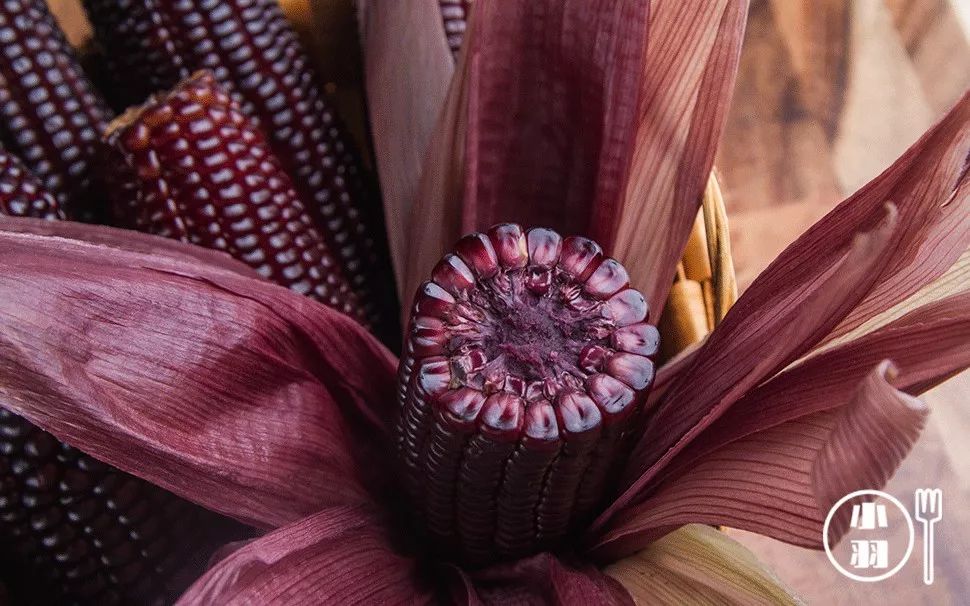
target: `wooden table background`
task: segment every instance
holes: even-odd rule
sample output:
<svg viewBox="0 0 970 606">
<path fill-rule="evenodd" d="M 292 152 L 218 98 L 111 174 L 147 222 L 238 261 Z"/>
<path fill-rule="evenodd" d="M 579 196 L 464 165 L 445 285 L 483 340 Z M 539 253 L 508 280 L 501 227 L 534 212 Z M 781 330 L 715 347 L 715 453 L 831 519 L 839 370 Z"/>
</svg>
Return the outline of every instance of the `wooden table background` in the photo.
<svg viewBox="0 0 970 606">
<path fill-rule="evenodd" d="M 842 199 L 888 165 L 946 111 L 970 83 L 970 0 L 752 0 L 739 78 L 729 122 L 717 163 L 723 182 L 731 224 L 732 242 L 740 282 L 743 288 L 797 235 Z M 965 373 L 924 396 L 933 410 L 926 432 L 886 490 L 908 505 L 916 487 L 938 487 L 944 489 L 944 519 L 938 524 L 936 582 L 928 588 L 921 583 L 921 555 L 916 551 L 907 566 L 893 578 L 870 585 L 840 577 L 822 553 L 800 549 L 748 533 L 734 532 L 811 604 L 880 604 L 885 605 L 970 604 L 970 373 Z"/>
<path fill-rule="evenodd" d="M 970 0 L 753 0 L 732 111 L 717 162 L 729 210 L 733 245 L 740 285 L 745 286 L 791 241 L 838 202 L 884 168 L 924 132 L 970 84 Z M 924 396 L 934 410 L 926 432 L 887 489 L 908 504 L 916 487 L 939 487 L 944 490 L 946 507 L 937 542 L 937 582 L 927 589 L 922 583 L 918 556 L 894 578 L 877 584 L 860 584 L 837 575 L 822 553 L 796 548 L 752 534 L 733 532 L 811 604 L 970 604 L 970 445 L 970 373 L 965 373 Z M 78 27 L 78 0 L 49 0 L 75 41 L 85 35 Z"/>
</svg>

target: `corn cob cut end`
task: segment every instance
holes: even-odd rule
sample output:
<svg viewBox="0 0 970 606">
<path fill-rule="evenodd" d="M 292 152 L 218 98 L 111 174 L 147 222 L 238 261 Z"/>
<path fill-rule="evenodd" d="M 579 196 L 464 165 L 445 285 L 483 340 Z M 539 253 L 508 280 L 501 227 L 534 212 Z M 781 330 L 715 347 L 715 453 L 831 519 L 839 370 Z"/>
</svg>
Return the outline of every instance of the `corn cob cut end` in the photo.
<svg viewBox="0 0 970 606">
<path fill-rule="evenodd" d="M 587 238 L 564 238 L 552 230 L 538 228 L 526 231 L 516 224 L 500 224 L 486 233 L 465 236 L 437 266 L 416 295 L 399 372 L 401 408 L 397 437 L 404 478 L 416 514 L 441 550 L 473 563 L 520 556 L 555 546 L 596 512 L 628 443 L 639 427 L 645 393 L 652 381 L 660 334 L 647 321 L 648 309 L 642 294 L 629 287 L 626 269 Z"/>
</svg>

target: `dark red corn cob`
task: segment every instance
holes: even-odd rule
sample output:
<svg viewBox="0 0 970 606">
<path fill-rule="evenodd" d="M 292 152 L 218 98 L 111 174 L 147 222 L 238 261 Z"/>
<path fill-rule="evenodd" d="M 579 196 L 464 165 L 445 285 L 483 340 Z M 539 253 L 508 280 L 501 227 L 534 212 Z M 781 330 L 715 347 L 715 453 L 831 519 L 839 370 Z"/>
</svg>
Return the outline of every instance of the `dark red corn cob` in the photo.
<svg viewBox="0 0 970 606">
<path fill-rule="evenodd" d="M 526 233 L 516 224 L 502 224 L 483 234 L 466 235 L 438 265 L 416 296 L 400 366 L 401 408 L 398 441 L 405 479 L 416 514 L 441 550 L 476 563 L 515 557 L 555 546 L 595 514 L 612 483 L 613 475 L 642 419 L 638 413 L 652 379 L 659 334 L 648 322 L 645 299 L 629 286 L 625 269 L 586 238 L 562 238 L 552 230 L 537 228 Z"/>
<path fill-rule="evenodd" d="M 150 95 L 169 90 L 192 74 L 178 50 L 164 15 L 155 9 L 155 2 L 140 0 L 85 0 L 84 4 L 95 31 L 95 39 L 99 42 L 106 93 L 110 102 L 118 109 L 143 103 Z"/>
<path fill-rule="evenodd" d="M 70 216 L 90 220 L 103 216 L 99 203 L 101 199 L 93 171 L 97 143 L 110 114 L 84 76 L 73 50 L 58 27 L 44 0 L 5 0 L 0 5 L 0 140 L 10 152 L 19 156 Z"/>
<path fill-rule="evenodd" d="M 293 180 L 294 185 L 370 318 L 379 315 L 392 322 L 397 313 L 379 197 L 365 182 L 357 151 L 327 98 L 296 33 L 275 0 L 131 0 L 139 6 L 138 11 L 121 12 L 123 0 L 85 0 L 85 4 L 105 47 L 121 49 L 132 45 L 110 26 L 120 18 L 106 15 L 124 13 L 122 19 L 132 19 L 140 15 L 152 15 L 152 23 L 130 29 L 154 31 L 151 36 L 171 40 L 175 53 L 141 53 L 145 68 L 160 74 L 170 74 L 175 66 L 209 70 L 265 132 L 273 150 Z"/>
<path fill-rule="evenodd" d="M 495 544 L 499 554 L 510 556 L 523 553 L 534 547 L 536 539 L 537 520 L 535 514 L 543 498 L 542 491 L 536 488 L 542 486 L 551 466 L 562 449 L 554 406 L 547 401 L 539 400 L 530 406 L 526 416 L 526 421 L 520 441 L 508 464 L 508 470 L 499 495 Z"/>
<path fill-rule="evenodd" d="M 560 396 L 558 403 L 559 431 L 563 443 L 558 457 L 551 463 L 549 475 L 559 481 L 545 484 L 535 513 L 537 538 L 540 544 L 553 543 L 567 533 L 575 519 L 583 519 L 588 512 L 579 509 L 579 490 L 581 483 L 599 480 L 589 476 L 597 467 L 591 457 L 600 438 L 602 423 L 602 414 L 594 401 L 587 394 L 574 391 Z"/>
<path fill-rule="evenodd" d="M 494 488 L 502 485 L 507 462 L 514 450 L 522 429 L 524 412 L 524 402 L 520 396 L 511 393 L 499 392 L 487 397 L 478 419 L 478 430 L 460 453 L 461 466 L 455 487 L 457 491 L 455 502 L 458 535 L 464 555 L 471 561 L 484 561 L 490 558 L 493 550 L 495 525 L 499 494 Z"/>
<path fill-rule="evenodd" d="M 463 42 L 467 26 L 467 21 L 471 10 L 472 0 L 439 0 L 444 29 L 449 47 L 456 57 L 459 52 Z"/>
<path fill-rule="evenodd" d="M 427 492 L 424 496 L 426 509 L 419 513 L 425 516 L 428 527 L 436 537 L 447 537 L 448 549 L 457 548 L 456 520 L 454 487 L 462 470 L 462 460 L 454 457 L 454 452 L 465 452 L 471 439 L 476 433 L 476 420 L 487 399 L 481 392 L 471 389 L 446 390 L 442 395 L 428 441 L 425 465 L 425 470 L 428 475 Z M 411 481 L 412 486 L 418 483 Z"/>
<path fill-rule="evenodd" d="M 103 464 L 62 443 L 12 413 L 0 408 L 0 566 L 17 574 L 4 575 L 19 603 L 94 604 L 155 604 L 168 602 L 185 586 L 171 576 L 177 568 L 184 566 L 193 546 L 199 546 L 199 536 L 214 516 L 150 484 Z"/>
<path fill-rule="evenodd" d="M 121 116 L 109 129 L 107 139 L 106 182 L 110 183 L 117 218 L 137 229 L 223 251 L 255 268 L 261 275 L 364 321 L 368 321 L 310 217 L 261 133 L 206 71 L 193 76 L 171 92 Z"/>
<path fill-rule="evenodd" d="M 49 219 L 64 219 L 63 214 L 56 199 L 46 191 L 38 179 L 23 166 L 19 159 L 0 148 L 0 215 Z"/>
</svg>

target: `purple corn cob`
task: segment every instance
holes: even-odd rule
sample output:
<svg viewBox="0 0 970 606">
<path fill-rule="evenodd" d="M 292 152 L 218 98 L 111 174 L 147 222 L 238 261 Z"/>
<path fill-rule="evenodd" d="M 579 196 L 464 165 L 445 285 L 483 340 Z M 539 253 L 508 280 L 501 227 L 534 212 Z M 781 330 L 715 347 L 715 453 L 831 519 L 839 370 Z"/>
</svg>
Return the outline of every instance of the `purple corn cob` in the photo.
<svg viewBox="0 0 970 606">
<path fill-rule="evenodd" d="M 0 215 L 49 219 L 64 219 L 63 214 L 56 199 L 46 191 L 37 178 L 23 165 L 19 159 L 0 148 Z"/>
<path fill-rule="evenodd" d="M 192 74 L 177 49 L 169 27 L 164 21 L 164 15 L 154 9 L 154 3 L 140 0 L 113 0 L 109 2 L 94 0 L 85 0 L 84 4 L 96 32 L 96 39 L 103 47 L 101 52 L 106 93 L 114 106 L 122 108 L 143 103 L 150 95 L 169 90 Z"/>
<path fill-rule="evenodd" d="M 169 93 L 123 115 L 110 126 L 107 138 L 109 160 L 104 164 L 112 169 L 105 179 L 111 184 L 116 216 L 133 228 L 223 251 L 252 266 L 261 275 L 364 321 L 368 321 L 287 176 L 270 150 L 264 136 L 207 72 L 200 72 Z"/>
<path fill-rule="evenodd" d="M 626 270 L 587 238 L 561 238 L 555 231 L 538 228 L 525 232 L 516 224 L 501 224 L 484 234 L 467 235 L 435 268 L 416 296 L 399 371 L 401 407 L 398 441 L 405 482 L 416 513 L 440 549 L 477 563 L 522 555 L 553 547 L 598 511 L 629 438 L 639 428 L 639 410 L 652 379 L 659 338 L 656 328 L 647 323 L 647 307 L 641 293 L 629 288 Z"/>
<path fill-rule="evenodd" d="M 299 40 L 276 0 L 233 0 L 215 1 L 193 0 L 84 0 L 102 44 L 110 52 L 123 52 L 134 44 L 111 24 L 151 16 L 151 23 L 131 24 L 128 31 L 153 31 L 149 38 L 167 41 L 163 51 L 157 44 L 130 55 L 131 60 L 143 63 L 139 70 L 153 72 L 162 80 L 184 68 L 209 70 L 265 132 L 275 154 L 291 177 L 295 187 L 369 317 L 382 316 L 386 322 L 396 317 L 394 294 L 379 197 L 365 181 L 358 154 L 328 99 Z M 136 4 L 138 9 L 122 11 Z"/>
<path fill-rule="evenodd" d="M 45 0 L 6 0 L 0 4 L 0 40 L 2 44 L 0 55 L 0 142 L 12 153 L 18 155 L 32 172 L 37 175 L 44 187 L 54 195 L 62 209 L 70 216 L 90 220 L 102 216 L 100 190 L 93 176 L 93 166 L 99 137 L 110 115 L 84 76 L 76 56 L 48 10 Z"/>
<path fill-rule="evenodd" d="M 66 445 L 12 413 L 0 408 L 0 568 L 17 573 L 6 578 L 10 590 L 22 603 L 79 604 L 165 604 L 185 588 L 185 580 L 174 580 L 173 573 L 194 557 L 206 558 L 208 554 L 193 553 L 202 543 L 199 535 L 225 521 L 159 488 L 103 464 Z"/>
</svg>

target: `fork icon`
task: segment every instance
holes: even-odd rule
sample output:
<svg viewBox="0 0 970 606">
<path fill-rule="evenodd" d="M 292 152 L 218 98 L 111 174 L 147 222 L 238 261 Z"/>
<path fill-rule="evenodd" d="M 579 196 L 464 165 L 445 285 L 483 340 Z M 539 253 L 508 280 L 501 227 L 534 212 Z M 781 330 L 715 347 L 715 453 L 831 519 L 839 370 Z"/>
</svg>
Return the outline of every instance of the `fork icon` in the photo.
<svg viewBox="0 0 970 606">
<path fill-rule="evenodd" d="M 915 518 L 922 522 L 924 538 L 923 545 L 923 575 L 924 583 L 928 585 L 933 584 L 934 574 L 934 557 L 935 549 L 934 545 L 935 523 L 941 520 L 943 511 L 942 502 L 943 493 L 941 489 L 917 489 L 914 494 L 915 500 Z"/>
</svg>

